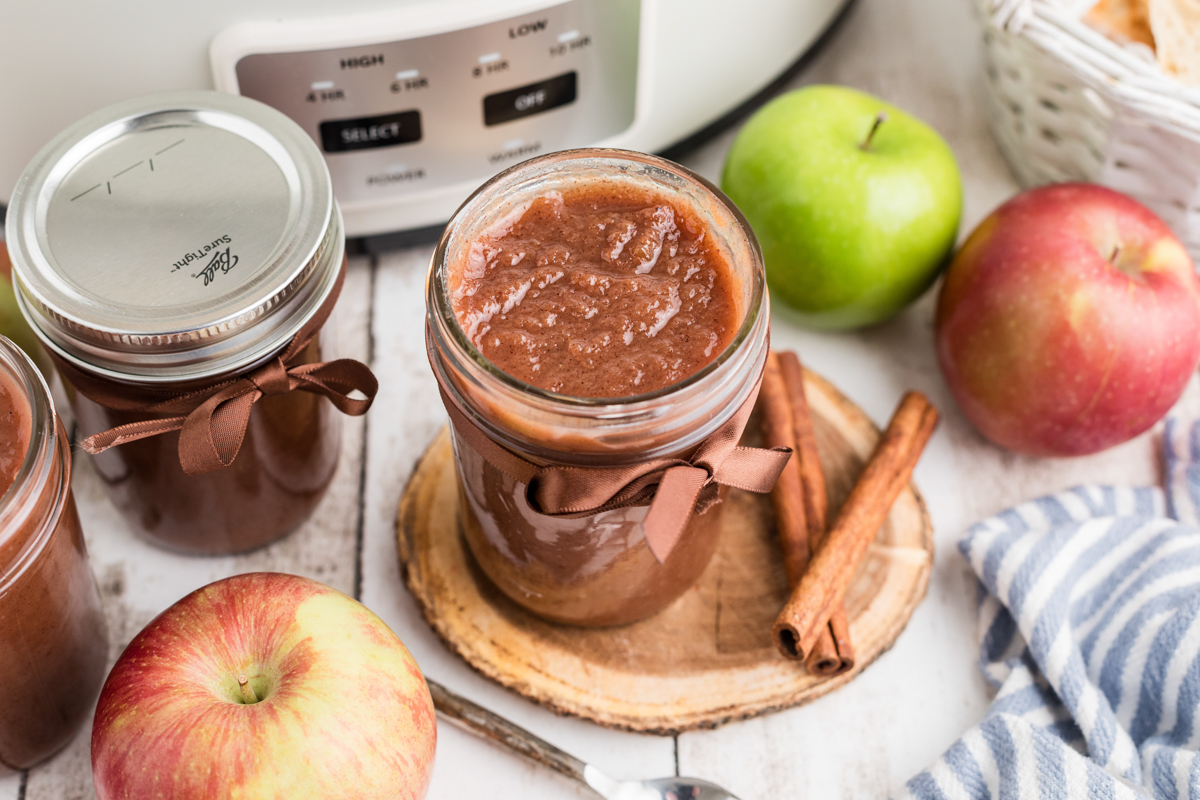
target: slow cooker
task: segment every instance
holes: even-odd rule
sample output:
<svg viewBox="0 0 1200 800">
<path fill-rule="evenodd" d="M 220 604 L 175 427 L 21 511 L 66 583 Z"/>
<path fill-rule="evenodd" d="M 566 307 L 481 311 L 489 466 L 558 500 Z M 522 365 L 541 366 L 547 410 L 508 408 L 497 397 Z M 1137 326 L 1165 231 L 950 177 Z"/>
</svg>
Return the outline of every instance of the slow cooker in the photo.
<svg viewBox="0 0 1200 800">
<path fill-rule="evenodd" d="M 0 32 L 0 74 L 9 75 L 0 123 L 0 203 L 6 203 L 24 166 L 47 140 L 76 119 L 113 102 L 141 94 L 172 89 L 214 89 L 247 95 L 281 110 L 297 121 L 323 150 L 350 237 L 367 237 L 368 250 L 405 243 L 438 229 L 474 187 L 497 172 L 527 158 L 555 150 L 594 145 L 662 153 L 696 140 L 748 105 L 790 70 L 834 22 L 849 0 L 338 0 L 206 0 L 202 3 L 164 3 L 154 0 L 91 3 L 72 0 L 9 3 Z"/>
</svg>

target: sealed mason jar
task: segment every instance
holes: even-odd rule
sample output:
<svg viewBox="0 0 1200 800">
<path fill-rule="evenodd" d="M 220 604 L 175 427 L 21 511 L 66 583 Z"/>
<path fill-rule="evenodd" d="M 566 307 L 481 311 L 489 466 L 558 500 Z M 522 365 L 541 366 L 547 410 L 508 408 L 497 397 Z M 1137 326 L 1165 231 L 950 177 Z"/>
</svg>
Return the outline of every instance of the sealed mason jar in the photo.
<svg viewBox="0 0 1200 800">
<path fill-rule="evenodd" d="M 63 748 L 88 716 L 100 689 L 107 665 L 107 630 L 72 494 L 70 445 L 43 378 L 28 357 L 7 339 L 0 336 L 0 644 L 0 764 L 15 769 L 28 768 Z"/>
<path fill-rule="evenodd" d="M 680 166 L 649 155 L 590 148 L 553 154 L 517 165 L 484 185 L 456 212 L 436 249 L 427 282 L 429 357 L 451 415 L 455 460 L 460 490 L 459 522 L 468 548 L 487 577 L 512 600 L 548 620 L 588 626 L 624 624 L 658 612 L 694 584 L 716 550 L 721 509 L 715 485 L 709 485 L 670 553 L 661 564 L 645 534 L 649 500 L 592 513 L 546 513 L 530 503 L 531 483 L 503 465 L 508 453 L 535 466 L 577 468 L 588 473 L 561 472 L 583 483 L 610 469 L 638 471 L 638 465 L 686 461 L 716 434 L 726 434 L 732 421 L 742 426 L 756 395 L 767 352 L 769 315 L 761 253 L 743 217 L 717 189 Z M 725 349 L 699 370 L 664 388 L 625 397 L 591 398 L 565 395 L 534 386 L 502 370 L 480 352 L 455 315 L 450 286 L 453 270 L 464 268 L 482 232 L 508 223 L 535 198 L 594 184 L 646 188 L 690 209 L 725 258 L 731 274 L 736 330 Z M 494 444 L 504 451 L 489 456 Z"/>
<path fill-rule="evenodd" d="M 167 548 L 199 554 L 234 553 L 259 547 L 282 537 L 309 516 L 331 482 L 340 455 L 340 422 L 334 408 L 363 414 L 371 399 L 352 399 L 355 388 L 373 396 L 375 379 L 357 362 L 322 363 L 330 356 L 332 325 L 326 325 L 346 270 L 341 220 L 323 157 L 309 136 L 286 116 L 254 100 L 212 92 L 180 92 L 139 98 L 101 110 L 64 131 L 35 157 L 18 182 L 5 222 L 19 304 L 63 374 L 85 448 L 91 452 L 109 495 L 135 530 Z"/>
</svg>

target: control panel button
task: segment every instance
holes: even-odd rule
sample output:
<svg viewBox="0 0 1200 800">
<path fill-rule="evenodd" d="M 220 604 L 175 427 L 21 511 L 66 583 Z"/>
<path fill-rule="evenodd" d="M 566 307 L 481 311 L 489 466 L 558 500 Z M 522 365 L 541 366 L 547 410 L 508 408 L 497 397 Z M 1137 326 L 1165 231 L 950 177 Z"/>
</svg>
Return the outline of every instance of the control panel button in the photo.
<svg viewBox="0 0 1200 800">
<path fill-rule="evenodd" d="M 486 96 L 483 101 L 484 121 L 487 127 L 534 115 L 572 103 L 577 99 L 577 74 L 573 71 L 546 80 Z"/>
<path fill-rule="evenodd" d="M 325 26 L 312 21 L 236 23 L 213 42 L 212 57 L 218 87 L 264 101 L 297 121 L 327 157 L 336 195 L 354 235 L 407 225 L 415 213 L 424 224 L 455 202 L 498 170 L 543 153 L 606 141 L 630 129 L 636 113 L 641 10 L 652 0 L 505 0 L 467 5 L 515 8 L 508 17 L 480 22 L 495 16 L 491 11 L 447 17 L 450 30 L 413 37 L 417 6 L 407 0 L 383 2 L 378 15 L 368 13 Z M 282 41 L 296 49 L 280 51 Z M 413 117 L 391 115 L 412 110 Z"/>
<path fill-rule="evenodd" d="M 416 109 L 378 116 L 320 122 L 319 127 L 323 149 L 327 152 L 341 152 L 386 147 L 415 142 L 422 138 L 420 113 Z"/>
</svg>

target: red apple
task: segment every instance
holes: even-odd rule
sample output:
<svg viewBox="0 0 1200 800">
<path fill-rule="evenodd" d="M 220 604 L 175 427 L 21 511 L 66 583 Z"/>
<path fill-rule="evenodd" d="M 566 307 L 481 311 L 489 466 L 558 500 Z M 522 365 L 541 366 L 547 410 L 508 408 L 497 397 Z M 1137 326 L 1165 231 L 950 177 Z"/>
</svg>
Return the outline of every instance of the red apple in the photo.
<svg viewBox="0 0 1200 800">
<path fill-rule="evenodd" d="M 1089 454 L 1114 446 L 1150 428 L 1177 401 L 1200 358 L 1200 284 L 1188 253 L 1164 223 L 1143 205 L 1115 191 L 1091 184 L 1057 184 L 1028 191 L 1003 204 L 974 230 L 951 264 L 940 292 L 936 323 L 937 354 L 943 374 L 963 412 L 986 437 L 1007 448 L 1032 455 L 1057 456 Z"/>
<path fill-rule="evenodd" d="M 116 663 L 102 691 L 95 717 L 92 744 L 93 775 L 99 800 L 270 798 L 326 800 L 333 798 L 417 800 L 425 796 L 431 775 L 436 741 L 435 711 L 424 678 L 404 645 L 380 619 L 355 600 L 323 584 L 288 574 L 258 573 L 227 578 L 193 592 L 158 616 L 134 638 Z"/>
</svg>

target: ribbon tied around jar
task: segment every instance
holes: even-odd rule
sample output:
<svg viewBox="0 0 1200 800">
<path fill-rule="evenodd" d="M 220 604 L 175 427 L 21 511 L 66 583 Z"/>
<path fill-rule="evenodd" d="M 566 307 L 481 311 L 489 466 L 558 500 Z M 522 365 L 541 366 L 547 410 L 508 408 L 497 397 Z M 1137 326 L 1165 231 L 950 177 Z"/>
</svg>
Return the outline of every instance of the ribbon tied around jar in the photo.
<svg viewBox="0 0 1200 800">
<path fill-rule="evenodd" d="M 327 321 L 340 294 L 348 265 L 344 259 L 330 294 L 279 355 L 246 374 L 204 387 L 176 393 L 117 383 L 81 370 L 51 351 L 51 357 L 63 377 L 80 393 L 102 406 L 116 410 L 148 413 L 155 417 L 122 425 L 83 439 L 82 448 L 93 455 L 124 443 L 179 430 L 179 462 L 187 475 L 197 475 L 229 466 L 235 460 L 245 437 L 253 405 L 262 398 L 302 390 L 327 397 L 338 410 L 350 416 L 360 416 L 368 411 L 378 390 L 377 380 L 366 364 L 350 359 L 311 363 L 302 363 L 304 351 Z"/>
<path fill-rule="evenodd" d="M 759 393 L 761 375 L 742 407 L 690 452 L 690 458 L 661 458 L 633 464 L 610 467 L 582 467 L 535 464 L 499 444 L 472 420 L 458 402 L 447 392 L 441 372 L 433 364 L 442 400 L 456 434 L 497 470 L 526 486 L 525 498 L 531 509 L 547 516 L 579 518 L 629 506 L 650 505 L 643 524 L 648 547 L 660 564 L 668 558 L 694 514 L 701 514 L 718 501 L 719 485 L 756 493 L 770 493 L 792 453 L 790 447 L 758 448 L 738 445 Z M 429 349 L 430 362 L 437 356 Z"/>
</svg>

